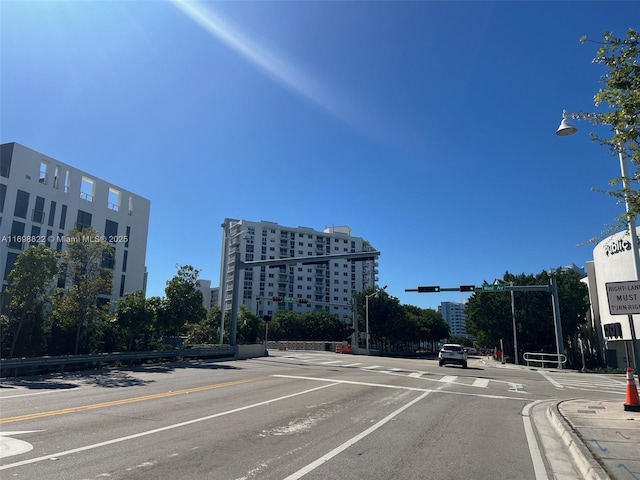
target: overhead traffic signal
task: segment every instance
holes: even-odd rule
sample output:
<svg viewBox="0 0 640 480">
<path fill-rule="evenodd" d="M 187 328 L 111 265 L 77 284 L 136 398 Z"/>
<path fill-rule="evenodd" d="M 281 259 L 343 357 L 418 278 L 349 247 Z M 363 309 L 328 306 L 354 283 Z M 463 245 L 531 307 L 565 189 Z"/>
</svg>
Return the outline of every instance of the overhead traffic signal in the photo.
<svg viewBox="0 0 640 480">
<path fill-rule="evenodd" d="M 460 287 L 460 291 L 463 292 L 475 292 L 476 288 L 474 285 L 461 285 Z"/>
<path fill-rule="evenodd" d="M 272 296 L 272 301 L 280 303 L 281 302 L 283 302 L 284 298 L 280 296 Z"/>
<path fill-rule="evenodd" d="M 304 298 L 299 298 L 298 301 L 299 304 L 306 304 L 308 303 L 308 299 Z"/>
<path fill-rule="evenodd" d="M 421 293 L 439 293 L 440 291 L 440 286 L 418 286 L 418 292 Z"/>
</svg>

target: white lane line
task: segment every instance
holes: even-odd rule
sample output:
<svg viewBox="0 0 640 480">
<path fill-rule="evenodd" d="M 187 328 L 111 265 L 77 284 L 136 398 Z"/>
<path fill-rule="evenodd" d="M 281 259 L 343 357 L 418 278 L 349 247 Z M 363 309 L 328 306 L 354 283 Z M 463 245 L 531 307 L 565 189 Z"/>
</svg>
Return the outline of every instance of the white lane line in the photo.
<svg viewBox="0 0 640 480">
<path fill-rule="evenodd" d="M 439 389 L 445 387 L 445 384 L 436 389 L 430 389 L 397 385 L 382 384 L 376 383 L 333 379 L 317 377 L 312 377 L 288 375 L 277 374 L 271 376 L 278 378 L 286 378 L 324 382 L 331 382 L 334 384 L 344 384 L 362 386 L 378 387 L 383 388 L 423 392 L 429 392 L 453 395 L 467 396 L 491 399 L 510 400 L 522 401 L 522 397 L 516 397 L 500 395 L 460 392 Z"/>
<path fill-rule="evenodd" d="M 484 388 L 488 387 L 489 383 L 489 379 L 476 378 L 472 384 L 473 387 L 477 387 Z"/>
<path fill-rule="evenodd" d="M 447 376 L 443 376 L 439 381 L 443 383 L 454 383 L 458 378 L 458 376 L 453 376 L 445 375 Z"/>
<path fill-rule="evenodd" d="M 382 367 L 378 365 L 374 365 L 372 366 L 360 367 L 365 370 L 370 370 L 380 368 Z"/>
<path fill-rule="evenodd" d="M 331 361 L 319 362 L 319 365 L 328 365 L 342 363 L 344 362 L 341 360 L 333 360 L 335 361 Z"/>
<path fill-rule="evenodd" d="M 559 389 L 563 389 L 564 387 L 559 383 L 553 379 L 543 371 L 539 370 L 539 373 L 546 379 L 551 383 L 557 388 Z"/>
<path fill-rule="evenodd" d="M 0 470 L 4 470 L 16 467 L 35 463 L 81 452 L 106 446 L 162 432 L 201 422 L 268 404 L 319 390 L 325 388 L 337 385 L 339 383 L 333 382 L 324 385 L 299 392 L 267 400 L 250 405 L 187 421 L 163 427 L 102 442 L 68 450 L 9 464 L 0 465 Z"/>
<path fill-rule="evenodd" d="M 407 409 L 427 396 L 431 392 L 425 392 L 401 407 L 364 431 L 348 440 L 326 454 L 304 467 L 285 478 L 284 480 L 297 480 L 315 469 L 353 445 L 378 429 Z"/>
<path fill-rule="evenodd" d="M 341 365 L 343 367 L 353 367 L 358 366 L 363 364 L 361 363 L 353 363 L 349 364 Z"/>
<path fill-rule="evenodd" d="M 408 375 L 408 376 L 414 378 L 420 378 L 422 375 L 422 373 L 418 372 L 413 372 Z"/>
<path fill-rule="evenodd" d="M 547 480 L 548 478 L 543 458 L 540 451 L 540 447 L 536 439 L 536 435 L 533 426 L 533 421 L 530 412 L 532 407 L 546 400 L 538 400 L 524 406 L 522 413 L 526 438 L 529 448 L 530 454 L 534 468 L 535 476 L 535 480 Z"/>
</svg>

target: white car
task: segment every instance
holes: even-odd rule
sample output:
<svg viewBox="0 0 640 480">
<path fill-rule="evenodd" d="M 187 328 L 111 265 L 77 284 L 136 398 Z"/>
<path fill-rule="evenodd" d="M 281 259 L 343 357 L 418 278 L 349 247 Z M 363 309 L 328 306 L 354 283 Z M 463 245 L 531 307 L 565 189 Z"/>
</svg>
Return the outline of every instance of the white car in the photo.
<svg viewBox="0 0 640 480">
<path fill-rule="evenodd" d="M 439 352 L 438 359 L 439 357 L 439 367 L 448 364 L 455 364 L 460 365 L 464 368 L 467 368 L 467 354 L 466 350 L 462 345 L 458 344 L 444 344 Z"/>
</svg>

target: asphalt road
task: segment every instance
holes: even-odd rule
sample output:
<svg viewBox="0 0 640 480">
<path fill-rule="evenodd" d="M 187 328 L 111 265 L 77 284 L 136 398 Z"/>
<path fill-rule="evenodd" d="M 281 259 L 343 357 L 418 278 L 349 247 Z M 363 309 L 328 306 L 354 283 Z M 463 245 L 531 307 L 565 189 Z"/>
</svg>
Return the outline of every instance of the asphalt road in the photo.
<svg viewBox="0 0 640 480">
<path fill-rule="evenodd" d="M 553 479 L 544 448 L 522 411 L 536 401 L 565 398 L 624 398 L 624 382 L 613 376 L 503 368 L 480 357 L 469 360 L 470 368 L 438 367 L 437 361 L 356 356 L 319 352 L 272 352 L 270 357 L 240 361 L 206 362 L 35 378 L 5 379 L 0 388 L 0 478 L 5 479 L 75 480 L 96 479 L 210 479 L 214 480 L 285 479 L 535 479 L 544 471 Z"/>
</svg>

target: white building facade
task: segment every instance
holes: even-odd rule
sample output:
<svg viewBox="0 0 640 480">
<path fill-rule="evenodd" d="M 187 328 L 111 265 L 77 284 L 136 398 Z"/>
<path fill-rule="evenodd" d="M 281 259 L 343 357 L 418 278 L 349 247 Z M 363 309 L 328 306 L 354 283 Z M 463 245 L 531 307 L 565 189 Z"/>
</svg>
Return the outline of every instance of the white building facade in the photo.
<svg viewBox="0 0 640 480">
<path fill-rule="evenodd" d="M 244 305 L 259 316 L 273 316 L 277 310 L 287 310 L 301 313 L 315 311 L 327 312 L 338 316 L 348 324 L 352 321 L 353 306 L 352 302 L 353 294 L 375 286 L 377 281 L 377 259 L 356 261 L 345 259 L 333 259 L 315 264 L 297 264 L 277 267 L 261 266 L 235 269 L 235 253 L 240 252 L 242 262 L 367 252 L 375 250 L 367 240 L 352 236 L 350 227 L 331 227 L 321 231 L 306 227 L 285 227 L 273 222 L 240 220 L 227 218 L 221 226 L 223 230 L 219 304 L 222 310 L 232 310 L 234 275 L 240 275 L 238 284 L 241 295 L 238 307 Z"/>
<path fill-rule="evenodd" d="M 608 237 L 596 245 L 593 251 L 594 261 L 587 264 L 587 278 L 591 307 L 590 316 L 595 331 L 600 334 L 604 344 L 606 360 L 608 365 L 624 368 L 628 365 L 633 365 L 633 359 L 631 345 L 631 326 L 628 315 L 614 315 L 610 313 L 606 284 L 612 282 L 621 282 L 638 280 L 634 266 L 632 249 L 628 229 Z M 638 338 L 640 334 L 640 315 L 631 315 L 636 335 L 636 349 L 640 349 Z M 640 232 L 637 228 L 636 235 Z"/>
<path fill-rule="evenodd" d="M 456 337 L 473 338 L 466 330 L 466 314 L 465 312 L 466 304 L 457 302 L 442 302 L 438 307 L 438 311 L 449 326 L 451 337 Z"/>
<path fill-rule="evenodd" d="M 109 299 L 113 300 L 127 293 L 146 289 L 146 272 L 145 263 L 150 207 L 150 201 L 138 195 L 100 179 L 88 173 L 16 143 L 0 144 L 0 260 L 3 292 L 7 285 L 6 278 L 19 254 L 32 245 L 42 244 L 60 251 L 65 250 L 69 231 L 74 227 L 81 229 L 90 226 L 114 246 L 115 256 L 106 263 L 113 272 L 113 283 Z M 58 278 L 58 286 L 63 288 L 64 278 Z"/>
</svg>

